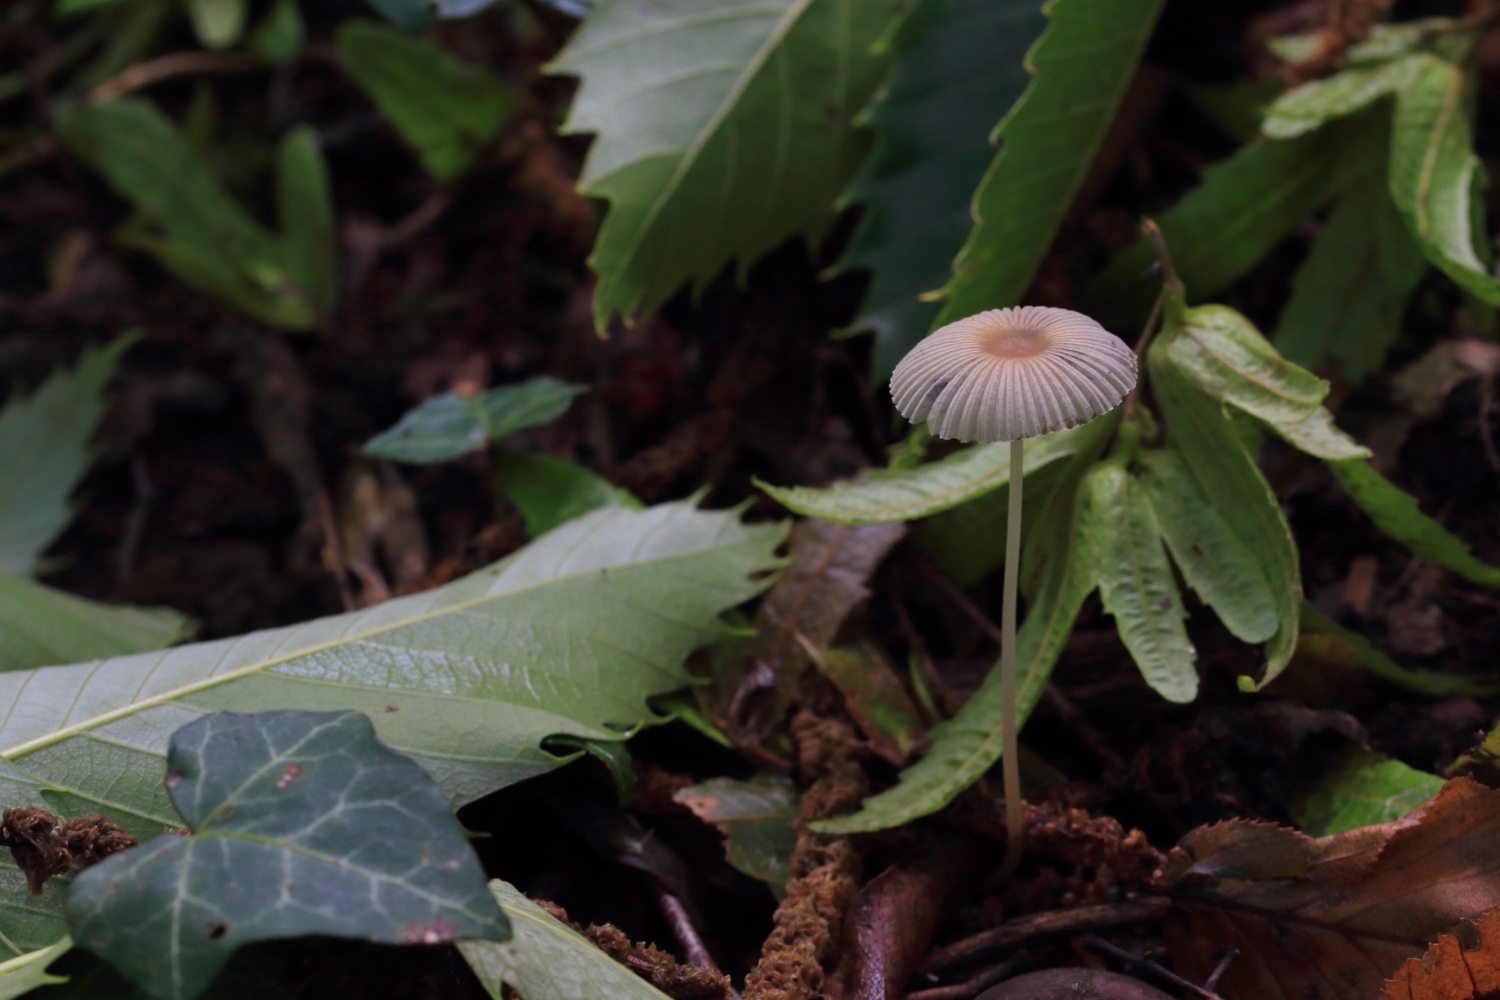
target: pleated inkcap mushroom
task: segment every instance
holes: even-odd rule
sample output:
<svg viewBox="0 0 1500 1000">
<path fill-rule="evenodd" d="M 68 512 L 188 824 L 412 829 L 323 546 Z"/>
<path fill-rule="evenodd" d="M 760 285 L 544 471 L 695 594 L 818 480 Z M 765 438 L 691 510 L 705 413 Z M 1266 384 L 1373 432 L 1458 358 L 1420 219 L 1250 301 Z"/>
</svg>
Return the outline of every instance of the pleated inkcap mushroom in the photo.
<svg viewBox="0 0 1500 1000">
<path fill-rule="evenodd" d="M 985 311 L 949 324 L 926 337 L 898 364 L 890 382 L 896 408 L 912 423 L 926 422 L 932 436 L 963 441 L 999 442 L 1025 439 L 1084 424 L 1116 407 L 1137 383 L 1137 359 L 1123 341 L 1083 314 L 1060 308 L 1029 306 Z"/>
</svg>

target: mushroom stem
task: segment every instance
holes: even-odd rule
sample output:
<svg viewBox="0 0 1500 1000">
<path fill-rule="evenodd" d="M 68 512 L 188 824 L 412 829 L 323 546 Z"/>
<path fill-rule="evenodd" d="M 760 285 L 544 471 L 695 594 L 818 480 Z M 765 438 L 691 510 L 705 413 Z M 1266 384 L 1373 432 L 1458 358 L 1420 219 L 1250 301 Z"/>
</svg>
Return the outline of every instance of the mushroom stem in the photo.
<svg viewBox="0 0 1500 1000">
<path fill-rule="evenodd" d="M 1020 781 L 1017 721 L 1017 677 L 1016 624 L 1019 577 L 1024 474 L 1024 450 L 1022 440 L 1012 440 L 1010 444 L 1010 467 L 1007 528 L 1002 601 L 1001 684 L 1002 762 L 1008 847 L 1002 871 L 1006 877 L 1015 872 L 1020 862 L 1024 833 L 1024 813 Z"/>
</svg>

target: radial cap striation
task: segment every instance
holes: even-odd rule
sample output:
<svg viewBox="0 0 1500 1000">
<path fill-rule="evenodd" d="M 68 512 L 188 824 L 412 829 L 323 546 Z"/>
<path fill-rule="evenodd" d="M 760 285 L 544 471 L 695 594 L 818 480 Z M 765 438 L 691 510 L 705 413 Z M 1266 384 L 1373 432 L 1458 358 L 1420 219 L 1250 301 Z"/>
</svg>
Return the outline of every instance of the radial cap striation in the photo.
<svg viewBox="0 0 1500 1000">
<path fill-rule="evenodd" d="M 986 311 L 944 326 L 924 339 L 898 364 L 890 382 L 895 407 L 912 423 L 926 422 L 933 436 L 968 441 L 995 442 L 1030 438 L 1086 423 L 1114 408 L 1137 383 L 1137 359 L 1125 343 L 1087 316 L 1067 309 L 1033 306 Z"/>
</svg>

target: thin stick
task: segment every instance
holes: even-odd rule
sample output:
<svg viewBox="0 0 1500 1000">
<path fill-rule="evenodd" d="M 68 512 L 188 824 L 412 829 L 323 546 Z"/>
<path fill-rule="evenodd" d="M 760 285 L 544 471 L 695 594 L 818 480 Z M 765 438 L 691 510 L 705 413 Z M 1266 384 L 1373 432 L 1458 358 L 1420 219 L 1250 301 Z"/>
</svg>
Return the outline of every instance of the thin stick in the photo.
<svg viewBox="0 0 1500 1000">
<path fill-rule="evenodd" d="M 1209 989 L 1196 985 L 1150 959 L 1135 955 L 1093 934 L 1086 934 L 1081 937 L 1081 944 L 1085 947 L 1102 952 L 1143 970 L 1149 971 L 1165 980 L 1206 1000 L 1224 1000 L 1221 996 Z"/>
<path fill-rule="evenodd" d="M 1003 751 L 1002 762 L 1008 847 L 1001 873 L 1006 878 L 1015 872 L 1020 862 L 1024 836 L 1024 811 L 1020 781 L 1017 723 L 1017 685 L 1016 612 L 1018 593 L 1024 474 L 1024 452 L 1022 440 L 1011 441 L 1006 553 L 1003 586 L 1001 662 L 1001 686 Z"/>
</svg>

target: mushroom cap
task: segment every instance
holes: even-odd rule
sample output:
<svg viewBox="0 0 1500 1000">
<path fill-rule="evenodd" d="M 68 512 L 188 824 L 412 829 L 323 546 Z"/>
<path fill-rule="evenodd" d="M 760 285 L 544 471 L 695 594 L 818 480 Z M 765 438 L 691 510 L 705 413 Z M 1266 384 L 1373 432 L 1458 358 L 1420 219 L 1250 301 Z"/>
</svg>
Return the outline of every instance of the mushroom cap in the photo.
<svg viewBox="0 0 1500 1000">
<path fill-rule="evenodd" d="M 1029 306 L 986 311 L 947 325 L 927 336 L 898 363 L 890 382 L 896 408 L 912 423 L 926 422 L 933 436 L 968 441 L 993 442 L 1030 438 L 1083 424 L 1116 407 L 1137 382 L 1137 358 L 1123 341 L 1083 314 L 1060 308 Z"/>
</svg>

